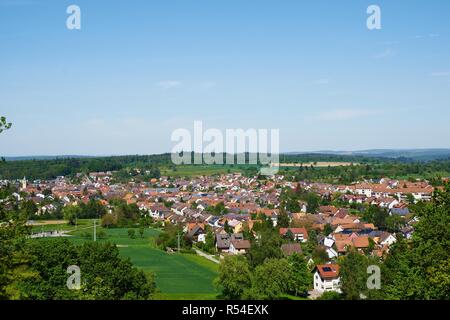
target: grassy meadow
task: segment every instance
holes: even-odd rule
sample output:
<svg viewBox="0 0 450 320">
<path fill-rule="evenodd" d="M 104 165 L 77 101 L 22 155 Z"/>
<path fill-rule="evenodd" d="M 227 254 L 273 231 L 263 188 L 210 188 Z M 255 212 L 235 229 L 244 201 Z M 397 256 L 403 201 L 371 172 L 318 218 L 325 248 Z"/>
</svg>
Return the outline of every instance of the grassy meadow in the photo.
<svg viewBox="0 0 450 320">
<path fill-rule="evenodd" d="M 122 256 L 130 259 L 135 266 L 145 271 L 151 272 L 155 273 L 157 286 L 160 291 L 155 298 L 160 299 L 193 299 L 197 300 L 210 299 L 215 299 L 218 293 L 213 285 L 213 281 L 216 277 L 218 273 L 218 265 L 202 257 L 192 254 L 169 254 L 157 248 L 154 241 L 160 231 L 155 229 L 146 228 L 142 238 L 136 228 L 136 237 L 132 240 L 128 235 L 128 228 L 115 228 L 107 229 L 98 226 L 99 222 L 97 222 L 97 236 L 101 230 L 107 235 L 101 238 L 97 237 L 97 241 L 107 241 L 115 243 L 117 245 Z M 79 220 L 77 228 L 66 224 L 38 226 L 33 227 L 33 232 L 40 232 L 44 227 L 44 230 L 70 230 L 69 235 L 69 239 L 75 243 L 80 244 L 87 241 L 93 241 L 93 220 Z"/>
</svg>

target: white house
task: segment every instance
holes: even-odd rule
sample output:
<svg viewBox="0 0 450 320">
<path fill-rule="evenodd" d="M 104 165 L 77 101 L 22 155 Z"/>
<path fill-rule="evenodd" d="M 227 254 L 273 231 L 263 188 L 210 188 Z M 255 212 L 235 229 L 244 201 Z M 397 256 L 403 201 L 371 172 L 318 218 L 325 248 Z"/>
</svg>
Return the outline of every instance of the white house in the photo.
<svg viewBox="0 0 450 320">
<path fill-rule="evenodd" d="M 324 238 L 324 245 L 329 248 L 330 248 L 334 245 L 335 241 L 331 236 L 326 236 L 328 237 Z"/>
<path fill-rule="evenodd" d="M 393 235 L 389 233 L 383 233 L 381 237 L 380 238 L 380 244 L 384 246 L 385 245 L 390 246 L 396 242 L 397 241 L 394 235 Z"/>
<path fill-rule="evenodd" d="M 337 251 L 332 248 L 330 247 L 331 248 L 327 248 L 326 251 L 327 253 L 329 258 L 332 259 L 337 258 L 339 255 Z"/>
<path fill-rule="evenodd" d="M 321 292 L 326 292 L 330 291 L 341 292 L 340 288 L 339 265 L 335 264 L 326 264 L 324 265 L 317 265 L 314 270 L 314 290 Z"/>
<path fill-rule="evenodd" d="M 250 247 L 250 241 L 248 240 L 231 240 L 229 250 L 230 253 L 234 255 L 243 254 L 245 254 Z"/>
<path fill-rule="evenodd" d="M 186 205 L 182 204 L 178 204 L 174 205 L 171 209 L 175 214 L 180 215 L 184 215 L 184 211 L 189 208 Z"/>
<path fill-rule="evenodd" d="M 371 197 L 372 195 L 372 189 L 370 185 L 366 184 L 359 184 L 355 186 L 355 190 L 354 192 L 359 195 L 364 195 L 367 197 Z"/>
<path fill-rule="evenodd" d="M 200 234 L 199 233 L 197 242 L 200 242 L 205 243 L 206 241 L 206 234 Z"/>
</svg>

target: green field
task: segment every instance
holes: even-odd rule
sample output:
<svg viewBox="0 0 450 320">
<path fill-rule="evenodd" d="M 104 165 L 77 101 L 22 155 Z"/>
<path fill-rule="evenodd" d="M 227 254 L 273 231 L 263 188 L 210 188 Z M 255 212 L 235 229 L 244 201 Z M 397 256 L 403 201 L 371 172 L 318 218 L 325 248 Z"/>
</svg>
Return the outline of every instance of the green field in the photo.
<svg viewBox="0 0 450 320">
<path fill-rule="evenodd" d="M 129 258 L 135 266 L 144 270 L 154 272 L 156 279 L 157 286 L 160 292 L 156 297 L 158 299 L 194 299 L 198 300 L 207 299 L 215 299 L 218 293 L 213 284 L 213 279 L 217 277 L 218 265 L 202 257 L 192 254 L 169 254 L 154 247 L 154 238 L 160 231 L 153 229 L 145 229 L 144 237 L 141 238 L 136 228 L 136 239 L 131 239 L 128 235 L 128 229 L 124 228 L 108 229 L 97 227 L 97 232 L 102 230 L 106 232 L 107 237 L 96 241 L 110 241 L 117 245 L 122 256 Z M 83 221 L 78 229 L 71 232 L 72 236 L 68 239 L 78 244 L 88 241 L 92 241 L 93 228 L 89 228 L 93 221 Z M 73 229 L 58 225 L 57 230 L 64 230 Z M 83 233 L 89 233 L 89 238 L 83 237 Z M 36 227 L 35 233 L 41 229 Z"/>
<path fill-rule="evenodd" d="M 218 175 L 223 174 L 231 173 L 242 172 L 245 166 L 240 166 L 242 167 L 231 165 L 180 165 L 176 167 L 176 171 L 169 168 L 161 168 L 161 175 L 165 175 L 175 177 L 187 176 L 188 177 L 206 175 L 208 176 L 218 174 Z"/>
</svg>

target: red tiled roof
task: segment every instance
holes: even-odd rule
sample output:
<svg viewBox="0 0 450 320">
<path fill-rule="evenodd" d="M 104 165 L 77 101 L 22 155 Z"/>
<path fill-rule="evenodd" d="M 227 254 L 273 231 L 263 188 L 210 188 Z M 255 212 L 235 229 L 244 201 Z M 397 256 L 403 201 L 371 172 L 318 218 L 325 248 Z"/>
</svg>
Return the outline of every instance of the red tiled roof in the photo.
<svg viewBox="0 0 450 320">
<path fill-rule="evenodd" d="M 303 234 L 304 238 L 307 239 L 308 239 L 308 233 L 306 229 L 304 228 L 280 228 L 279 233 L 280 235 L 285 236 L 289 229 L 294 235 L 297 234 Z"/>
<path fill-rule="evenodd" d="M 327 264 L 323 265 L 317 265 L 316 268 L 318 271 L 322 279 L 330 279 L 337 278 L 339 275 L 339 265 L 335 264 Z"/>
</svg>

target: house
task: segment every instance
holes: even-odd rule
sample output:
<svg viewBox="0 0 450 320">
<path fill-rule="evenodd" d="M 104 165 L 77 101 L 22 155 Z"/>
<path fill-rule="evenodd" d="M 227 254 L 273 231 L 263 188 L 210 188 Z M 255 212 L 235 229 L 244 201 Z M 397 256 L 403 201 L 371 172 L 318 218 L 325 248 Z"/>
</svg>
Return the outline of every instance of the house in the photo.
<svg viewBox="0 0 450 320">
<path fill-rule="evenodd" d="M 349 215 L 349 211 L 348 210 L 344 208 L 339 208 L 341 209 L 338 209 L 336 213 L 335 212 L 334 217 L 340 219 L 344 219 L 346 218 L 351 219 L 350 217 L 346 217 Z"/>
<path fill-rule="evenodd" d="M 353 247 L 357 249 L 367 249 L 369 246 L 369 237 L 367 236 L 360 236 L 355 233 L 354 233 L 350 235 L 346 234 L 334 234 L 336 249 L 337 247 L 337 252 L 340 254 L 344 254 L 348 251 L 346 250 L 350 247 Z"/>
<path fill-rule="evenodd" d="M 206 243 L 206 234 L 204 233 L 200 234 L 198 234 L 197 242 Z"/>
<path fill-rule="evenodd" d="M 331 216 L 332 216 L 339 210 L 334 206 L 328 205 L 330 206 L 319 206 L 318 211 L 320 213 L 324 215 Z"/>
<path fill-rule="evenodd" d="M 164 220 L 165 216 L 165 214 L 167 214 L 169 210 L 162 204 L 152 204 L 146 207 L 149 212 L 150 216 L 155 219 L 157 219 Z"/>
<path fill-rule="evenodd" d="M 392 234 L 388 232 L 382 231 L 380 231 L 375 239 L 373 240 L 382 246 L 390 246 L 396 242 L 397 241 L 396 237 Z"/>
<path fill-rule="evenodd" d="M 401 205 L 397 205 L 399 206 L 395 206 L 389 210 L 389 215 L 396 215 L 405 216 L 409 214 L 410 212 L 407 206 Z"/>
<path fill-rule="evenodd" d="M 411 226 L 408 225 L 404 227 L 400 230 L 403 235 L 406 239 L 411 239 L 414 232 L 414 228 Z"/>
<path fill-rule="evenodd" d="M 370 184 L 366 184 L 365 183 L 361 184 L 358 184 L 354 186 L 354 192 L 359 195 L 364 195 L 367 197 L 371 197 L 372 195 L 372 187 Z"/>
<path fill-rule="evenodd" d="M 323 243 L 326 247 L 330 248 L 333 247 L 335 240 L 330 236 L 328 236 L 323 239 Z"/>
<path fill-rule="evenodd" d="M 251 245 L 249 240 L 238 240 L 234 239 L 230 241 L 229 251 L 230 253 L 235 255 L 240 254 L 245 254 L 250 249 Z"/>
<path fill-rule="evenodd" d="M 200 235 L 204 235 L 205 234 L 205 227 L 203 223 L 188 223 L 187 226 L 187 237 L 190 239 L 195 242 L 199 242 Z M 204 236 L 202 237 L 204 240 Z"/>
<path fill-rule="evenodd" d="M 329 259 L 333 259 L 338 257 L 339 254 L 338 253 L 334 248 L 330 247 L 326 247 L 325 249 L 328 255 Z"/>
<path fill-rule="evenodd" d="M 184 211 L 188 209 L 189 208 L 185 205 L 181 203 L 179 204 L 174 205 L 171 209 L 175 214 L 180 215 L 184 215 Z"/>
<path fill-rule="evenodd" d="M 284 255 L 286 256 L 290 256 L 296 253 L 301 255 L 303 253 L 302 250 L 301 245 L 298 243 L 290 243 L 286 244 L 282 244 L 281 249 Z"/>
<path fill-rule="evenodd" d="M 219 252 L 229 252 L 230 247 L 230 243 L 231 239 L 230 235 L 226 233 L 219 233 L 221 234 L 216 234 L 216 250 Z"/>
<path fill-rule="evenodd" d="M 328 292 L 330 291 L 341 292 L 340 288 L 339 265 L 335 264 L 326 264 L 324 265 L 317 265 L 314 269 L 314 290 L 321 292 Z"/>
<path fill-rule="evenodd" d="M 365 249 L 369 247 L 369 237 L 367 236 L 357 236 L 353 238 L 352 241 L 353 246 L 358 249 Z"/>
<path fill-rule="evenodd" d="M 228 221 L 228 226 L 232 228 L 234 233 L 237 233 L 242 232 L 243 228 L 243 223 L 240 221 L 236 219 L 231 219 L 233 220 Z"/>
<path fill-rule="evenodd" d="M 279 233 L 281 236 L 285 237 L 290 233 L 288 232 L 292 233 L 293 237 L 295 241 L 306 242 L 308 239 L 308 233 L 306 229 L 304 228 L 280 228 Z"/>
</svg>

